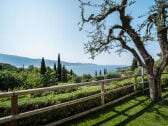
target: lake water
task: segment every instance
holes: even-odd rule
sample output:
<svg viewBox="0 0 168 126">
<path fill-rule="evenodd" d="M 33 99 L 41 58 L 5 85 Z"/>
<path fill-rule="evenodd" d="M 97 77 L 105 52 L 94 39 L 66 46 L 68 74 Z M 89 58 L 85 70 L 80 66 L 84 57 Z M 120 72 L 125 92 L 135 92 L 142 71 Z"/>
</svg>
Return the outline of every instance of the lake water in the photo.
<svg viewBox="0 0 168 126">
<path fill-rule="evenodd" d="M 123 65 L 80 65 L 78 66 L 67 66 L 65 67 L 69 70 L 72 69 L 74 73 L 80 76 L 84 74 L 89 74 L 93 76 L 95 75 L 95 71 L 97 71 L 98 75 L 100 70 L 101 70 L 102 75 L 104 73 L 104 69 L 107 69 L 107 72 L 115 72 L 116 70 L 116 68 L 123 67 L 125 66 Z"/>
</svg>

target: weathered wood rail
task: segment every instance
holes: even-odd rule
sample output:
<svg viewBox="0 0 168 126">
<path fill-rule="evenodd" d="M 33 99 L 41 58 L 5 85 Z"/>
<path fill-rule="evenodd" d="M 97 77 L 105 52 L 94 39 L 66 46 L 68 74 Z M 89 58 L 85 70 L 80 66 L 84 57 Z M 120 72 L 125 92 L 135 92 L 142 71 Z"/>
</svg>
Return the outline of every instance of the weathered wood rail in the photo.
<svg viewBox="0 0 168 126">
<path fill-rule="evenodd" d="M 55 86 L 40 88 L 24 90 L 10 92 L 6 92 L 0 93 L 0 98 L 11 97 L 11 115 L 0 118 L 0 125 L 9 121 L 11 126 L 18 126 L 18 124 L 17 120 L 34 115 L 61 108 L 78 103 L 88 100 L 93 99 L 97 97 L 101 97 L 101 105 L 99 106 L 86 111 L 72 116 L 64 119 L 59 120 L 55 122 L 53 122 L 45 126 L 52 126 L 57 125 L 84 115 L 102 108 L 117 102 L 135 94 L 141 91 L 136 91 L 137 77 L 141 75 L 137 75 L 135 76 L 123 77 L 119 78 L 108 79 L 104 80 L 96 81 L 81 83 L 71 84 L 59 86 Z M 55 91 L 61 89 L 73 88 L 77 87 L 88 86 L 97 86 L 95 85 L 100 85 L 101 88 L 100 93 L 77 99 L 70 101 L 42 108 L 29 111 L 21 113 L 18 113 L 18 96 L 21 95 L 39 93 L 49 91 Z M 118 91 L 126 88 L 130 88 L 131 86 L 134 90 L 134 92 L 112 101 L 105 104 L 104 98 L 105 96 L 106 95 L 112 92 Z M 133 78 L 134 77 L 135 79 L 136 80 L 132 84 L 114 89 L 106 91 L 105 90 L 104 86 L 107 84 L 111 83 L 113 81 L 118 81 L 126 79 Z"/>
</svg>

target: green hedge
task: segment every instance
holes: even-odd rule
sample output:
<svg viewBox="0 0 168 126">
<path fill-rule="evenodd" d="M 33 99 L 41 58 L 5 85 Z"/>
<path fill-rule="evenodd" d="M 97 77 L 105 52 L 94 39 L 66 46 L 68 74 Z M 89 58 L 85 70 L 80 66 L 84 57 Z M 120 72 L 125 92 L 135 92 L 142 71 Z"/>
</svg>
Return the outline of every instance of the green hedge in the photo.
<svg viewBox="0 0 168 126">
<path fill-rule="evenodd" d="M 29 125 L 33 126 L 38 126 L 46 124 L 50 122 L 51 122 L 73 115 L 77 113 L 80 113 L 87 110 L 100 105 L 100 97 L 96 98 L 91 100 L 89 100 L 79 103 L 67 106 L 66 107 L 55 110 L 54 110 L 44 113 L 25 118 L 19 120 L 19 125 L 22 126 L 29 126 Z M 41 108 L 46 106 L 53 105 L 55 101 L 51 102 L 53 101 L 43 102 L 39 101 L 34 104 L 28 104 L 30 103 L 25 104 L 21 104 L 19 107 L 19 112 L 23 112 L 28 111 L 35 109 Z M 133 91 L 133 87 L 126 89 L 124 89 L 120 90 L 113 93 L 111 93 L 105 96 L 105 102 L 108 102 L 112 100 L 125 95 Z M 81 94 L 77 94 L 79 95 L 74 98 L 76 99 L 82 97 L 87 96 L 100 92 L 100 90 L 95 91 L 97 92 L 92 92 L 85 94 L 84 92 Z M 0 109 L 1 113 L 2 111 L 4 112 L 3 114 L 4 116 L 4 113 L 9 114 L 10 110 L 10 108 L 8 108 L 8 111 L 5 107 Z M 68 101 L 74 99 L 73 97 L 66 97 L 69 99 L 62 99 L 61 103 L 62 102 L 65 102 L 66 100 Z"/>
</svg>

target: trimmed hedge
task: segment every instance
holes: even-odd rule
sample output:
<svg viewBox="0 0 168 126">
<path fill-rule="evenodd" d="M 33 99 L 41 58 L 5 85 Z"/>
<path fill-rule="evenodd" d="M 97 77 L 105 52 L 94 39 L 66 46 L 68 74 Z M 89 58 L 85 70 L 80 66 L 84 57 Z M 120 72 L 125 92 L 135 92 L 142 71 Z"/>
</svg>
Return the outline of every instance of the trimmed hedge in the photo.
<svg viewBox="0 0 168 126">
<path fill-rule="evenodd" d="M 19 126 L 38 126 L 46 124 L 50 122 L 51 122 L 64 118 L 68 117 L 75 114 L 80 113 L 87 110 L 100 105 L 100 97 L 97 97 L 97 98 L 89 100 L 79 103 L 67 106 L 66 107 L 55 110 L 54 110 L 40 114 L 25 118 L 19 120 Z M 25 104 L 21 104 L 19 107 L 19 113 L 22 112 L 29 111 L 31 110 L 40 108 L 48 106 L 55 104 L 56 101 L 52 101 L 54 102 L 37 102 L 34 104 L 28 104 L 30 103 Z M 105 95 L 105 102 L 108 102 L 118 98 L 130 93 L 133 91 L 133 87 L 130 87 L 130 88 L 119 90 L 115 92 L 113 92 L 109 94 Z M 86 94 L 80 94 L 77 96 L 75 98 L 76 99 L 81 97 L 88 96 L 93 94 L 98 93 L 101 91 L 99 90 L 95 92 L 91 92 Z M 3 115 L 3 117 L 5 112 L 7 115 L 8 115 L 10 111 L 10 108 L 8 108 L 8 111 L 5 107 L 0 109 L 1 113 L 2 111 L 4 112 Z M 69 101 L 73 99 L 75 99 L 74 98 L 70 97 L 67 99 L 62 99 L 61 103 L 62 102 Z M 7 123 L 6 125 L 8 125 Z"/>
</svg>

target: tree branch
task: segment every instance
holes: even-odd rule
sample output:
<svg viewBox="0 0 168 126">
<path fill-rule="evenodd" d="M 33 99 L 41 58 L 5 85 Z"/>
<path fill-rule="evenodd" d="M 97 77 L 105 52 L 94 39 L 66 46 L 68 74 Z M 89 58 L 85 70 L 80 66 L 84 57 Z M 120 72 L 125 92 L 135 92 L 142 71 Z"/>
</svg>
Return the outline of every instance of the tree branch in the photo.
<svg viewBox="0 0 168 126">
<path fill-rule="evenodd" d="M 146 66 L 150 66 L 150 68 L 153 68 L 154 62 L 153 58 L 149 54 L 145 48 L 144 44 L 141 40 L 140 36 L 139 35 L 135 30 L 136 29 L 133 29 L 131 25 L 130 26 L 132 18 L 130 16 L 126 15 L 125 14 L 125 10 L 124 6 L 121 10 L 120 12 L 119 10 L 120 16 L 120 18 L 122 23 L 122 27 L 123 27 L 127 30 L 125 30 L 126 32 L 131 38 L 136 47 L 141 55 L 146 65 Z M 126 4 L 127 0 L 125 0 L 121 1 L 125 4 Z M 148 70 L 151 72 L 153 72 L 153 69 Z"/>
<path fill-rule="evenodd" d="M 155 71 L 155 76 L 157 74 L 161 75 L 164 70 L 165 66 L 166 67 L 168 63 L 168 54 L 163 57 L 162 58 L 160 62 L 155 68 L 154 73 Z"/>
<path fill-rule="evenodd" d="M 115 4 L 110 6 L 110 8 L 104 13 L 102 13 L 96 16 L 93 15 L 95 14 L 91 14 L 87 19 L 84 17 L 84 6 L 83 8 L 84 4 L 82 1 L 83 0 L 79 0 L 80 4 L 81 3 L 80 7 L 81 9 L 81 13 L 83 22 L 87 22 L 91 21 L 100 22 L 106 18 L 107 16 L 116 11 L 119 11 L 123 9 L 124 8 L 125 8 L 127 1 L 128 0 L 122 0 L 121 5 Z"/>
<path fill-rule="evenodd" d="M 136 58 L 139 63 L 139 65 L 145 67 L 146 69 L 146 66 L 145 65 L 136 51 L 136 50 L 128 46 L 126 43 L 126 38 L 125 40 L 123 39 L 122 38 L 123 35 L 125 31 L 125 28 L 119 25 L 114 25 L 113 27 L 109 29 L 109 32 L 107 40 L 108 39 L 107 41 L 108 43 L 113 40 L 117 40 L 121 43 L 122 47 L 123 48 L 127 50 L 132 53 L 135 58 Z M 121 29 L 120 33 L 119 33 L 118 37 L 111 36 L 113 35 L 114 28 L 115 29 Z"/>
<path fill-rule="evenodd" d="M 122 46 L 122 48 L 126 49 L 127 50 L 133 54 L 133 55 L 139 63 L 139 65 L 145 67 L 146 69 L 146 66 L 141 59 L 137 52 L 134 48 L 132 48 L 126 44 L 126 40 L 123 39 L 122 36 L 124 33 L 124 31 L 121 31 L 118 36 L 119 37 L 115 38 L 116 40 L 117 38 L 118 42 L 119 40 Z"/>
<path fill-rule="evenodd" d="M 109 30 L 107 38 L 107 42 L 109 43 L 113 38 L 114 41 L 114 36 L 112 36 L 114 32 L 115 29 L 120 29 L 121 31 L 125 31 L 125 28 L 120 25 L 115 25 L 113 26 L 109 29 Z"/>
</svg>

